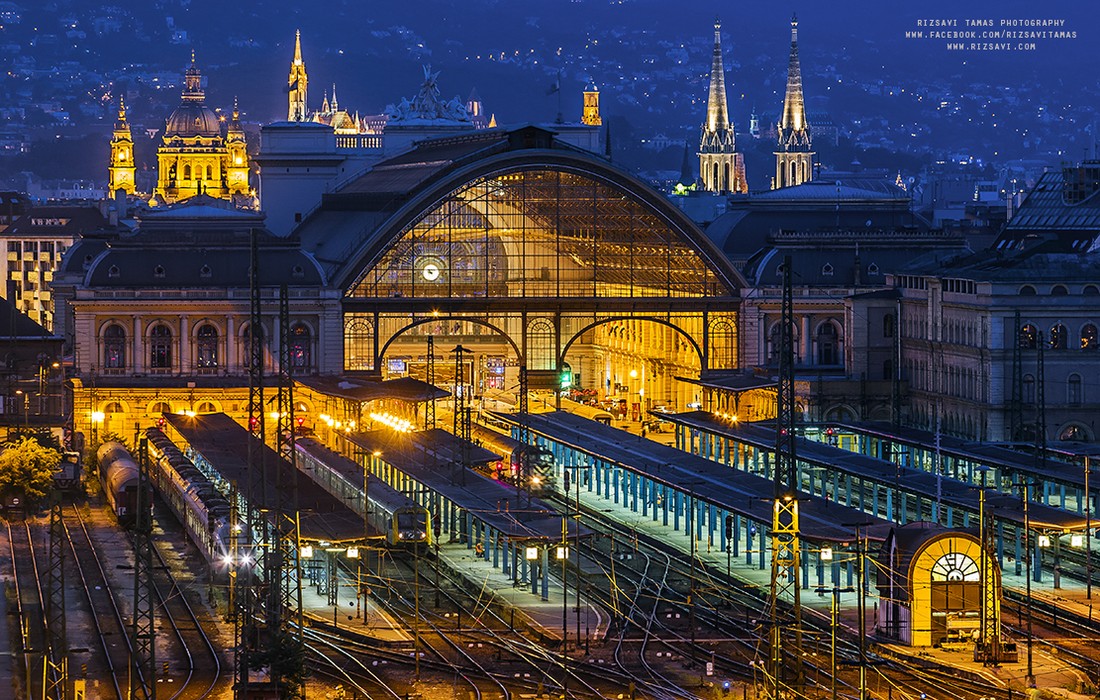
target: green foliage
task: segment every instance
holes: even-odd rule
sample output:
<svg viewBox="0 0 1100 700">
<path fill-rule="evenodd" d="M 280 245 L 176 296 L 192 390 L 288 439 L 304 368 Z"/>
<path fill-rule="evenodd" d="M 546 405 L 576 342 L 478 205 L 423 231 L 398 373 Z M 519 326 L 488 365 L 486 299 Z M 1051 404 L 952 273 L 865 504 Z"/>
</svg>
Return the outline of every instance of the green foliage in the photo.
<svg viewBox="0 0 1100 700">
<path fill-rule="evenodd" d="M 63 447 L 60 442 L 49 428 L 17 428 L 12 430 L 9 434 L 7 442 L 10 444 L 18 443 L 21 438 L 29 438 L 34 440 L 41 446 L 61 452 Z"/>
<path fill-rule="evenodd" d="M 53 476 L 57 470 L 62 456 L 60 451 L 43 446 L 32 438 L 22 437 L 13 443 L 9 443 L 4 451 L 0 454 L 0 487 L 11 487 L 21 489 L 28 501 L 42 500 L 51 488 Z"/>
<path fill-rule="evenodd" d="M 304 686 L 307 674 L 304 653 L 295 633 L 284 630 L 280 630 L 273 633 L 269 643 L 255 659 L 256 667 L 268 667 L 272 679 L 278 683 L 283 698 L 301 698 L 304 694 Z"/>
<path fill-rule="evenodd" d="M 132 451 L 126 439 L 120 435 L 110 431 L 101 431 L 96 441 L 89 440 L 85 447 L 85 453 L 83 457 L 84 463 L 84 473 L 87 475 L 99 475 L 99 467 L 97 454 L 101 445 L 108 442 L 117 442 L 122 444 L 128 451 Z"/>
</svg>

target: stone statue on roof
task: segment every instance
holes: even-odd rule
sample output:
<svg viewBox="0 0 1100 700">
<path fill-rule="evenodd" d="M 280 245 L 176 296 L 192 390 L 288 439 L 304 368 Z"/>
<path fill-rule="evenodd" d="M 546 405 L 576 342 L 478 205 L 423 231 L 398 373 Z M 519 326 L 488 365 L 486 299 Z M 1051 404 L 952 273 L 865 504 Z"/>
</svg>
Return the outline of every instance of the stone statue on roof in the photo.
<svg viewBox="0 0 1100 700">
<path fill-rule="evenodd" d="M 404 98 L 397 106 L 391 105 L 386 107 L 390 122 L 421 120 L 435 121 L 440 120 L 469 122 L 470 118 L 466 107 L 457 95 L 449 101 L 443 102 L 440 98 L 440 93 L 437 83 L 439 72 L 433 72 L 428 65 L 423 67 L 424 80 L 417 94 L 411 102 Z"/>
</svg>

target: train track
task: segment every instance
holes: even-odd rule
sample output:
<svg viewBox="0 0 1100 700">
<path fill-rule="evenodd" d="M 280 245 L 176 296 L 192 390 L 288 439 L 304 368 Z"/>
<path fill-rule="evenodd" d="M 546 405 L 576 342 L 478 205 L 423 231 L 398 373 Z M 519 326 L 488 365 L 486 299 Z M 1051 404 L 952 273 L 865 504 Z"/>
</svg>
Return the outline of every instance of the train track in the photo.
<svg viewBox="0 0 1100 700">
<path fill-rule="evenodd" d="M 37 554 L 34 549 L 32 528 L 28 521 L 16 524 L 8 523 L 7 528 L 13 568 L 16 599 L 16 610 L 20 623 L 20 640 L 23 659 L 22 671 L 28 697 L 42 697 L 45 668 L 45 651 L 48 644 L 45 625 L 45 608 Z"/>
<path fill-rule="evenodd" d="M 126 624 L 113 594 L 111 585 L 95 544 L 77 508 L 73 505 L 72 512 L 75 516 L 71 521 L 67 518 L 63 521 L 81 587 L 89 605 L 95 630 L 100 641 L 102 668 L 106 670 L 106 677 L 101 679 L 108 688 L 113 688 L 118 700 L 126 700 L 129 696 L 129 689 L 120 685 L 120 681 L 129 677 L 130 671 L 131 644 Z"/>
</svg>

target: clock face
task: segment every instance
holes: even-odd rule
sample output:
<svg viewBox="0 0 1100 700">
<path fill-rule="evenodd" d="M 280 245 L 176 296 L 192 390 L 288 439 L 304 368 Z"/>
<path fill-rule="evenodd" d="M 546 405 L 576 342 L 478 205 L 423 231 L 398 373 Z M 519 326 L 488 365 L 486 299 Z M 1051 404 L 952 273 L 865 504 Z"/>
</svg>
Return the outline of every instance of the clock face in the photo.
<svg viewBox="0 0 1100 700">
<path fill-rule="evenodd" d="M 435 281 L 440 277 L 441 271 L 437 265 L 433 263 L 428 263 L 423 266 L 421 274 L 426 281 Z"/>
<path fill-rule="evenodd" d="M 934 563 L 931 569 L 932 581 L 939 581 L 958 582 L 965 581 L 980 581 L 980 572 L 977 563 L 967 555 L 957 552 L 951 552 L 944 555 Z"/>
</svg>

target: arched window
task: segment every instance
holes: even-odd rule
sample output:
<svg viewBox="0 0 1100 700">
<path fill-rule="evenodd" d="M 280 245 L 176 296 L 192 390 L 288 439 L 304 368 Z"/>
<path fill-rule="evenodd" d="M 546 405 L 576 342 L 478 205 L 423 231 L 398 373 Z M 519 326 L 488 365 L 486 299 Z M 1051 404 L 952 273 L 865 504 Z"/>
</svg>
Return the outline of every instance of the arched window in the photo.
<svg viewBox="0 0 1100 700">
<path fill-rule="evenodd" d="M 1039 336 L 1037 328 L 1031 324 L 1026 324 L 1020 328 L 1019 346 L 1024 349 L 1037 349 Z"/>
<path fill-rule="evenodd" d="M 710 352 L 709 369 L 732 369 L 736 367 L 736 335 L 733 324 L 726 320 L 720 320 L 712 323 L 709 347 Z"/>
<path fill-rule="evenodd" d="M 730 167 L 728 162 L 723 164 L 723 178 L 721 190 L 722 192 L 726 192 L 730 191 Z"/>
<path fill-rule="evenodd" d="M 218 356 L 218 331 L 212 324 L 204 324 L 198 330 L 196 336 L 197 344 L 197 364 L 200 369 L 208 369 L 219 367 Z"/>
<path fill-rule="evenodd" d="M 191 164 L 185 164 L 183 171 L 183 180 L 191 180 Z"/>
<path fill-rule="evenodd" d="M 1086 285 L 1082 291 L 1083 296 L 1100 296 L 1100 289 L 1095 285 Z"/>
<path fill-rule="evenodd" d="M 553 324 L 547 319 L 534 319 L 528 327 L 527 364 L 528 370 L 551 370 L 556 369 L 557 354 Z"/>
<path fill-rule="evenodd" d="M 212 402 L 208 401 L 203 401 L 198 404 L 195 410 L 197 414 L 206 414 L 213 413 L 217 412 L 217 408 Z"/>
<path fill-rule="evenodd" d="M 821 324 L 818 330 L 816 339 L 817 347 L 817 364 L 825 366 L 829 366 L 842 364 L 843 356 L 841 351 L 842 341 L 837 327 L 832 321 Z"/>
<path fill-rule="evenodd" d="M 1088 429 L 1078 424 L 1070 424 L 1063 429 L 1059 435 L 1059 440 L 1066 441 L 1083 442 L 1087 442 L 1091 440 Z"/>
<path fill-rule="evenodd" d="M 1082 378 L 1078 373 L 1069 374 L 1067 381 L 1067 403 L 1074 406 L 1079 405 L 1083 402 L 1082 391 Z"/>
<path fill-rule="evenodd" d="M 1049 348 L 1057 350 L 1067 349 L 1068 332 L 1065 326 L 1061 324 L 1056 324 L 1050 328 L 1049 341 Z"/>
<path fill-rule="evenodd" d="M 290 328 L 289 347 L 292 369 L 299 371 L 307 371 L 311 369 L 312 365 L 311 347 L 312 343 L 311 333 L 308 327 L 299 322 Z"/>
<path fill-rule="evenodd" d="M 206 168 L 206 180 L 212 180 L 213 178 L 213 174 L 212 167 L 211 165 L 207 165 Z"/>
<path fill-rule="evenodd" d="M 1036 296 L 1036 290 L 1033 286 L 1029 285 L 1023 285 L 1019 290 L 1019 296 Z"/>
<path fill-rule="evenodd" d="M 246 370 L 250 367 L 252 349 L 254 346 L 263 357 L 264 347 L 264 330 L 262 326 L 257 326 L 255 336 L 252 335 L 252 323 L 247 323 L 241 328 L 239 345 L 240 351 L 240 366 Z"/>
<path fill-rule="evenodd" d="M 352 317 L 345 322 L 344 345 L 344 370 L 369 370 L 373 368 L 373 325 L 368 319 Z"/>
<path fill-rule="evenodd" d="M 1031 405 L 1035 403 L 1035 377 L 1029 374 L 1023 377 L 1023 400 L 1025 404 Z"/>
<path fill-rule="evenodd" d="M 711 189 L 716 192 L 719 188 L 719 165 L 716 161 L 713 165 L 713 172 L 711 182 Z"/>
<path fill-rule="evenodd" d="M 150 368 L 156 370 L 172 369 L 172 331 L 167 325 L 159 324 L 150 331 Z"/>
<path fill-rule="evenodd" d="M 1051 290 L 1050 294 L 1053 296 L 1068 296 L 1068 290 L 1065 286 L 1061 285 L 1054 285 Z"/>
<path fill-rule="evenodd" d="M 171 413 L 171 408 L 168 402 L 159 401 L 152 404 L 149 411 L 151 415 L 158 416 L 165 413 Z"/>
<path fill-rule="evenodd" d="M 124 330 L 119 324 L 112 324 L 104 330 L 103 339 L 104 351 L 103 366 L 107 369 L 125 369 L 126 341 L 126 335 Z"/>
<path fill-rule="evenodd" d="M 1098 330 L 1096 325 L 1090 323 L 1085 325 L 1081 330 L 1080 339 L 1080 346 L 1082 350 L 1095 351 L 1098 346 Z"/>
<path fill-rule="evenodd" d="M 769 334 L 768 349 L 768 364 L 774 366 L 778 366 L 780 358 L 780 352 L 782 344 L 781 335 L 782 329 L 780 323 L 775 323 L 772 328 Z M 790 329 L 792 352 L 792 357 L 794 364 L 799 365 L 799 353 L 798 330 L 797 325 L 792 323 Z"/>
<path fill-rule="evenodd" d="M 796 175 L 797 171 L 796 167 L 796 163 L 792 161 L 790 164 L 790 177 L 789 184 L 793 185 L 797 184 Z"/>
</svg>

